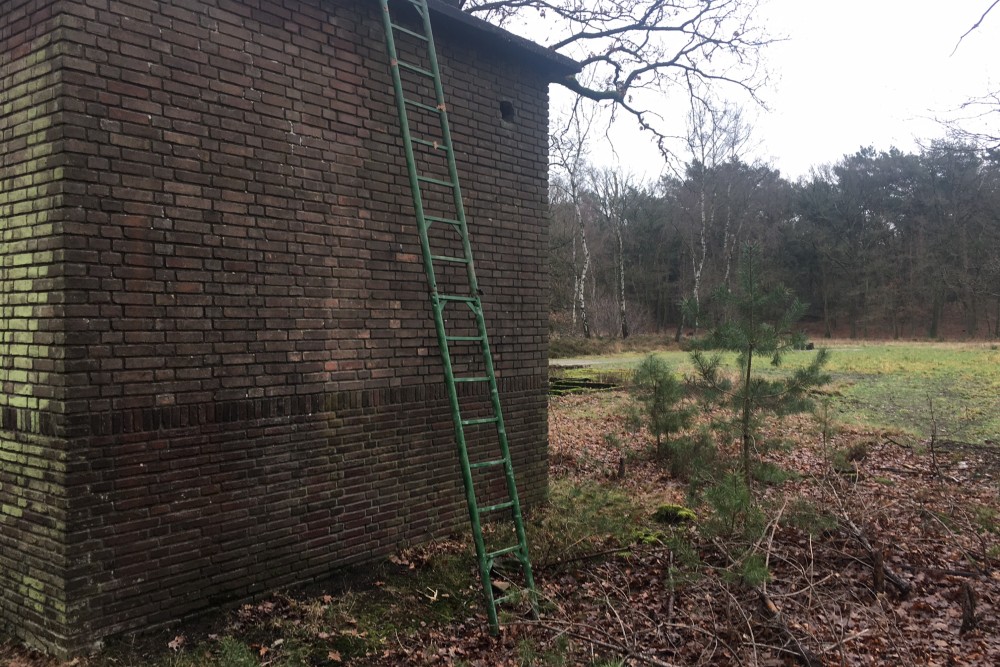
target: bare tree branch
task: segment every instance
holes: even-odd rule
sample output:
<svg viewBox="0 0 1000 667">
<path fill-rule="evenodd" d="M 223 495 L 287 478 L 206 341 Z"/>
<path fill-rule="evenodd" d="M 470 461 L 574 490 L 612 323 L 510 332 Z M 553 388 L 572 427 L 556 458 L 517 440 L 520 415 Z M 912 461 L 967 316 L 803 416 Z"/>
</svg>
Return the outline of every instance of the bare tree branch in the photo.
<svg viewBox="0 0 1000 667">
<path fill-rule="evenodd" d="M 949 55 L 954 55 L 957 51 L 962 42 L 967 36 L 980 27 L 980 26 L 987 16 L 1000 2 L 1000 0 L 994 0 L 991 5 L 987 8 L 978 21 L 963 34 L 958 41 L 951 54 Z"/>
<path fill-rule="evenodd" d="M 678 136 L 670 131 L 668 115 L 656 112 L 675 99 L 675 108 L 684 109 L 688 93 L 695 88 L 713 89 L 725 98 L 724 88 L 736 91 L 760 103 L 759 92 L 769 79 L 761 58 L 764 48 L 775 41 L 758 22 L 758 0 L 466 0 L 462 9 L 488 21 L 510 29 L 520 26 L 545 25 L 549 48 L 578 61 L 584 67 L 579 77 L 559 83 L 583 98 L 610 108 L 612 118 L 619 112 L 632 116 L 639 127 L 653 135 L 665 157 L 672 157 L 668 144 Z M 526 30 L 524 36 L 537 39 L 538 35 Z"/>
<path fill-rule="evenodd" d="M 1000 134 L 987 128 L 996 127 L 1000 118 L 1000 90 L 995 90 L 984 95 L 967 100 L 949 115 L 954 114 L 952 118 L 945 120 L 938 119 L 940 123 L 946 127 L 950 136 L 961 143 L 974 145 L 986 151 L 1000 151 Z"/>
</svg>

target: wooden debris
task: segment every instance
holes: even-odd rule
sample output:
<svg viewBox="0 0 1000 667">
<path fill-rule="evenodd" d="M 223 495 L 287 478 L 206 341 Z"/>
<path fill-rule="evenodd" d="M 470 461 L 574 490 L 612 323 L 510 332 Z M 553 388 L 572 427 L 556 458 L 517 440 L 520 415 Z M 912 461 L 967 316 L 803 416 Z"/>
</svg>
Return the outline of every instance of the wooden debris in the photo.
<svg viewBox="0 0 1000 667">
<path fill-rule="evenodd" d="M 795 655 L 799 662 L 807 667 L 822 667 L 822 661 L 816 654 L 805 647 L 802 643 L 789 629 L 779 609 L 762 589 L 756 587 L 756 592 L 760 601 L 761 613 L 786 641 L 789 645 L 789 650 Z"/>
<path fill-rule="evenodd" d="M 976 614 L 976 597 L 975 592 L 969 582 L 963 582 L 959 590 L 959 600 L 962 610 L 962 624 L 960 630 L 960 634 L 964 634 L 975 629 L 978 625 L 978 618 Z"/>
<path fill-rule="evenodd" d="M 884 557 L 881 549 L 875 549 L 872 553 L 873 581 L 873 587 L 876 593 L 884 593 L 885 589 L 885 576 Z"/>
<path fill-rule="evenodd" d="M 872 560 L 874 566 L 876 550 L 862 531 L 848 518 L 842 517 L 842 525 L 846 530 L 864 549 Z M 898 591 L 903 598 L 907 597 L 912 590 L 912 585 L 889 568 L 883 561 L 882 566 L 882 570 L 884 579 L 889 581 Z"/>
</svg>

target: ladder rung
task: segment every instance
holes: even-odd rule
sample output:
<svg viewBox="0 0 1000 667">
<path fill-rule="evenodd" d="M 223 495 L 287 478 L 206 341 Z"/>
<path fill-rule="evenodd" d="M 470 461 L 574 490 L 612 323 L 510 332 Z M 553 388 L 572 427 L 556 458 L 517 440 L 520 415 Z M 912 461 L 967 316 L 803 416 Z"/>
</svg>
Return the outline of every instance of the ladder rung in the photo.
<svg viewBox="0 0 1000 667">
<path fill-rule="evenodd" d="M 486 382 L 489 381 L 489 377 L 453 377 L 454 382 L 459 383 Z"/>
<path fill-rule="evenodd" d="M 426 42 L 429 41 L 427 37 L 421 33 L 419 33 L 394 23 L 393 23 L 391 27 L 398 31 L 409 35 L 419 39 Z"/>
<path fill-rule="evenodd" d="M 407 98 L 403 98 L 407 105 L 415 107 L 421 109 L 430 113 L 440 113 L 441 109 L 437 107 L 433 106 L 414 100 Z"/>
<path fill-rule="evenodd" d="M 437 261 L 441 261 L 459 263 L 463 263 L 468 264 L 469 260 L 463 257 L 444 256 L 438 255 L 432 255 L 430 259 Z"/>
<path fill-rule="evenodd" d="M 497 606 L 508 601 L 514 600 L 518 601 L 523 600 L 523 592 L 519 590 L 517 593 L 512 594 L 497 598 L 494 599 L 494 605 Z"/>
<path fill-rule="evenodd" d="M 493 559 L 500 556 L 515 552 L 521 549 L 520 545 L 515 545 L 515 546 L 504 548 L 494 552 L 489 553 L 485 556 L 490 559 Z"/>
<path fill-rule="evenodd" d="M 439 141 L 434 141 L 411 137 L 411 142 L 426 146 L 438 150 L 446 150 L 449 148 L 445 144 Z"/>
<path fill-rule="evenodd" d="M 470 469 L 477 469 L 495 466 L 500 465 L 505 463 L 505 459 L 498 459 L 496 460 L 486 461 L 475 463 L 470 463 Z"/>
<path fill-rule="evenodd" d="M 442 301 L 461 302 L 472 303 L 476 301 L 476 297 L 470 296 L 446 295 L 438 295 L 438 299 Z"/>
<path fill-rule="evenodd" d="M 428 183 L 434 184 L 446 187 L 453 188 L 457 187 L 454 182 L 437 179 L 430 177 L 421 176 L 417 176 L 418 181 Z"/>
<path fill-rule="evenodd" d="M 483 340 L 482 336 L 446 336 L 446 340 L 449 342 L 480 342 Z"/>
<path fill-rule="evenodd" d="M 455 219 L 445 218 L 433 216 L 429 216 L 425 215 L 425 220 L 432 222 L 438 222 L 452 225 L 457 226 L 461 226 L 461 221 Z"/>
<path fill-rule="evenodd" d="M 462 426 L 478 425 L 483 424 L 494 423 L 497 421 L 496 417 L 490 417 L 484 418 L 462 419 Z"/>
<path fill-rule="evenodd" d="M 396 65 L 400 67 L 429 78 L 434 78 L 433 72 L 413 64 L 397 60 Z"/>
<path fill-rule="evenodd" d="M 501 503 L 484 507 L 479 509 L 480 514 L 507 509 L 513 507 L 513 502 L 509 501 L 507 502 Z"/>
</svg>

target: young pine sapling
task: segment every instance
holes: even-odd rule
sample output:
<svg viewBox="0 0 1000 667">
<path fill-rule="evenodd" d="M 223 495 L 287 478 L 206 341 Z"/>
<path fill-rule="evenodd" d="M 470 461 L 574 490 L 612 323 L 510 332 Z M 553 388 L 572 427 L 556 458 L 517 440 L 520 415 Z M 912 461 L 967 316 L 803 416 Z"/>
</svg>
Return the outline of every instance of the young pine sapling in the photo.
<svg viewBox="0 0 1000 667">
<path fill-rule="evenodd" d="M 631 383 L 633 397 L 640 406 L 638 422 L 645 426 L 656 439 L 658 456 L 663 457 L 665 453 L 666 443 L 670 436 L 689 425 L 693 416 L 693 410 L 679 405 L 684 396 L 684 386 L 674 374 L 672 368 L 662 359 L 650 354 L 638 366 Z"/>
<path fill-rule="evenodd" d="M 779 366 L 785 353 L 790 350 L 803 347 L 803 336 L 792 329 L 804 312 L 805 307 L 784 288 L 767 289 L 760 275 L 755 247 L 748 245 L 743 248 L 736 289 L 717 292 L 714 302 L 720 309 L 717 323 L 707 336 L 701 348 L 737 352 L 737 378 L 735 383 L 723 373 L 723 363 L 720 353 L 708 358 L 702 351 L 694 351 L 691 356 L 696 371 L 695 382 L 709 398 L 728 404 L 733 411 L 736 430 L 741 440 L 740 465 L 747 488 L 752 488 L 753 453 L 762 418 L 767 414 L 783 415 L 807 410 L 810 405 L 808 390 L 829 381 L 829 376 L 821 372 L 828 358 L 828 352 L 820 348 L 809 364 L 784 377 L 769 379 L 761 376 L 753 364 L 755 359 L 768 358 L 772 366 Z"/>
</svg>

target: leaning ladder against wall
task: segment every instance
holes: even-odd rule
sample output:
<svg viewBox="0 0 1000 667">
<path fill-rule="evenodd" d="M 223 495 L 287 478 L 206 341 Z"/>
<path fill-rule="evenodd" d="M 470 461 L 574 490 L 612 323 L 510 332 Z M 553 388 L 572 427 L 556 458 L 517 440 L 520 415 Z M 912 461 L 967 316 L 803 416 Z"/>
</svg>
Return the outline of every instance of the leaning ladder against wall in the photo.
<svg viewBox="0 0 1000 667">
<path fill-rule="evenodd" d="M 498 631 L 498 608 L 501 603 L 527 600 L 537 614 L 537 602 L 520 506 L 473 259 L 429 13 L 426 0 L 400 0 L 403 12 L 410 6 L 417 14 L 416 27 L 403 27 L 391 16 L 388 0 L 379 0 L 381 9 L 416 221 L 451 411 L 481 581 L 491 632 Z M 482 527 L 482 517 L 508 511 L 513 523 L 513 541 L 505 529 L 506 543 L 487 546 Z M 502 471 L 505 497 L 501 502 L 481 506 L 477 494 L 492 471 Z M 494 452 L 481 460 L 471 460 L 467 436 L 483 429 L 494 432 Z M 469 406 L 462 402 L 485 385 L 488 399 L 486 408 Z M 397 44 L 403 40 L 416 46 L 402 60 L 397 51 Z M 512 583 L 508 564 L 521 571 Z"/>
</svg>

